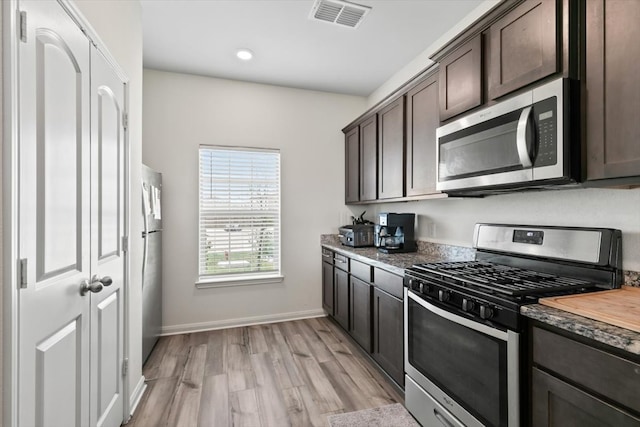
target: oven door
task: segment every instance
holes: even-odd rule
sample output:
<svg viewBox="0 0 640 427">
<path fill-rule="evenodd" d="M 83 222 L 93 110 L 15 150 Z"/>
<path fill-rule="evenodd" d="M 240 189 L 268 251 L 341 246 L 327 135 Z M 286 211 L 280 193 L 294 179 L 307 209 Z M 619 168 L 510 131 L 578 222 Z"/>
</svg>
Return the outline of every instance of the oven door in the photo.
<svg viewBox="0 0 640 427">
<path fill-rule="evenodd" d="M 457 315 L 434 305 L 405 288 L 405 373 L 427 394 L 453 415 L 455 421 L 459 421 L 468 426 L 512 427 L 520 425 L 520 394 L 519 334 L 512 331 L 503 331 Z M 406 396 L 415 408 L 407 407 L 413 413 L 422 411 L 415 396 Z"/>
</svg>

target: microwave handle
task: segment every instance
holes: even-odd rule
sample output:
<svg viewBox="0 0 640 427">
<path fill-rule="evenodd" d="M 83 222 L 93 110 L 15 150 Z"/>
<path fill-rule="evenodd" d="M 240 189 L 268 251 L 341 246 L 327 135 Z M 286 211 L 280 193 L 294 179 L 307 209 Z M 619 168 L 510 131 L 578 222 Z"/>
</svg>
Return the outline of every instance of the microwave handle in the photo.
<svg viewBox="0 0 640 427">
<path fill-rule="evenodd" d="M 528 106 L 523 109 L 521 113 L 518 121 L 516 137 L 516 146 L 520 162 L 524 168 L 528 168 L 532 167 L 532 162 L 531 157 L 529 154 L 527 136 L 527 128 L 531 114 L 532 107 Z"/>
</svg>

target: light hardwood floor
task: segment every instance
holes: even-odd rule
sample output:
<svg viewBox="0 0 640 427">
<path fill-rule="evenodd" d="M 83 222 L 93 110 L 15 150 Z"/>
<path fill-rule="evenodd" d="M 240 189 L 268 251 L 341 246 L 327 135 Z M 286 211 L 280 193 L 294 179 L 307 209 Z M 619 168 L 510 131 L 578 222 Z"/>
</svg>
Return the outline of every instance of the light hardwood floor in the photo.
<svg viewBox="0 0 640 427">
<path fill-rule="evenodd" d="M 126 427 L 192 426 L 213 427 L 237 426 L 258 427 L 305 426 L 327 426 L 327 415 L 370 408 L 403 401 L 402 397 L 383 375 L 362 354 L 339 327 L 326 317 L 173 336 L 161 338 L 143 369 L 148 387 L 133 417 Z"/>
</svg>

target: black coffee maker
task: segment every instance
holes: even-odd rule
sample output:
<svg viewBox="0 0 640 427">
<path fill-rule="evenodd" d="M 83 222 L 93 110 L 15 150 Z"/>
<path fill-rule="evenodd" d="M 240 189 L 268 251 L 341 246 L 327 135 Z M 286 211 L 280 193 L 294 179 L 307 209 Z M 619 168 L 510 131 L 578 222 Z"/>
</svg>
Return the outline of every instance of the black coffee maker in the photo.
<svg viewBox="0 0 640 427">
<path fill-rule="evenodd" d="M 374 243 L 380 252 L 387 253 L 391 253 L 416 252 L 416 244 L 414 234 L 415 214 L 411 213 L 398 214 L 396 213 L 380 213 L 378 224 L 376 224 L 374 234 Z"/>
</svg>

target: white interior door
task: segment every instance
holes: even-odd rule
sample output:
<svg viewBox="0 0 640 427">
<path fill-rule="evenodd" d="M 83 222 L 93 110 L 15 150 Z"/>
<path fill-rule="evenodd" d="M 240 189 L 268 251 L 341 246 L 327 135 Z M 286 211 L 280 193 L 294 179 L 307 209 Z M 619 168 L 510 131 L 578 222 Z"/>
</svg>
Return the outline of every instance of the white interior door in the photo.
<svg viewBox="0 0 640 427">
<path fill-rule="evenodd" d="M 124 228 L 124 162 L 125 144 L 123 120 L 124 84 L 100 52 L 92 46 L 91 53 L 91 173 L 92 177 L 91 208 L 92 238 L 91 273 L 105 285 L 102 291 L 91 295 L 91 389 L 90 397 L 91 426 L 118 427 L 123 419 L 123 380 L 121 371 L 123 350 L 123 291 L 124 254 L 122 244 Z"/>
<path fill-rule="evenodd" d="M 82 282 L 90 276 L 90 197 L 89 72 L 89 41 L 55 1 L 26 1 L 20 3 L 20 9 L 28 18 L 26 41 L 19 42 L 19 102 L 20 116 L 19 149 L 19 258 L 26 263 L 26 275 L 22 275 L 23 286 L 19 294 L 19 379 L 18 413 L 20 426 L 86 426 L 89 420 L 89 360 L 90 296 L 80 292 Z"/>
<path fill-rule="evenodd" d="M 19 43 L 19 100 L 20 118 L 19 141 L 19 264 L 25 266 L 19 298 L 18 416 L 20 426 L 95 426 L 118 427 L 123 419 L 123 306 L 124 255 L 122 244 L 125 209 L 124 197 L 125 145 L 123 121 L 124 85 L 106 61 L 56 1 L 20 1 L 20 12 L 27 15 L 27 34 Z"/>
</svg>

